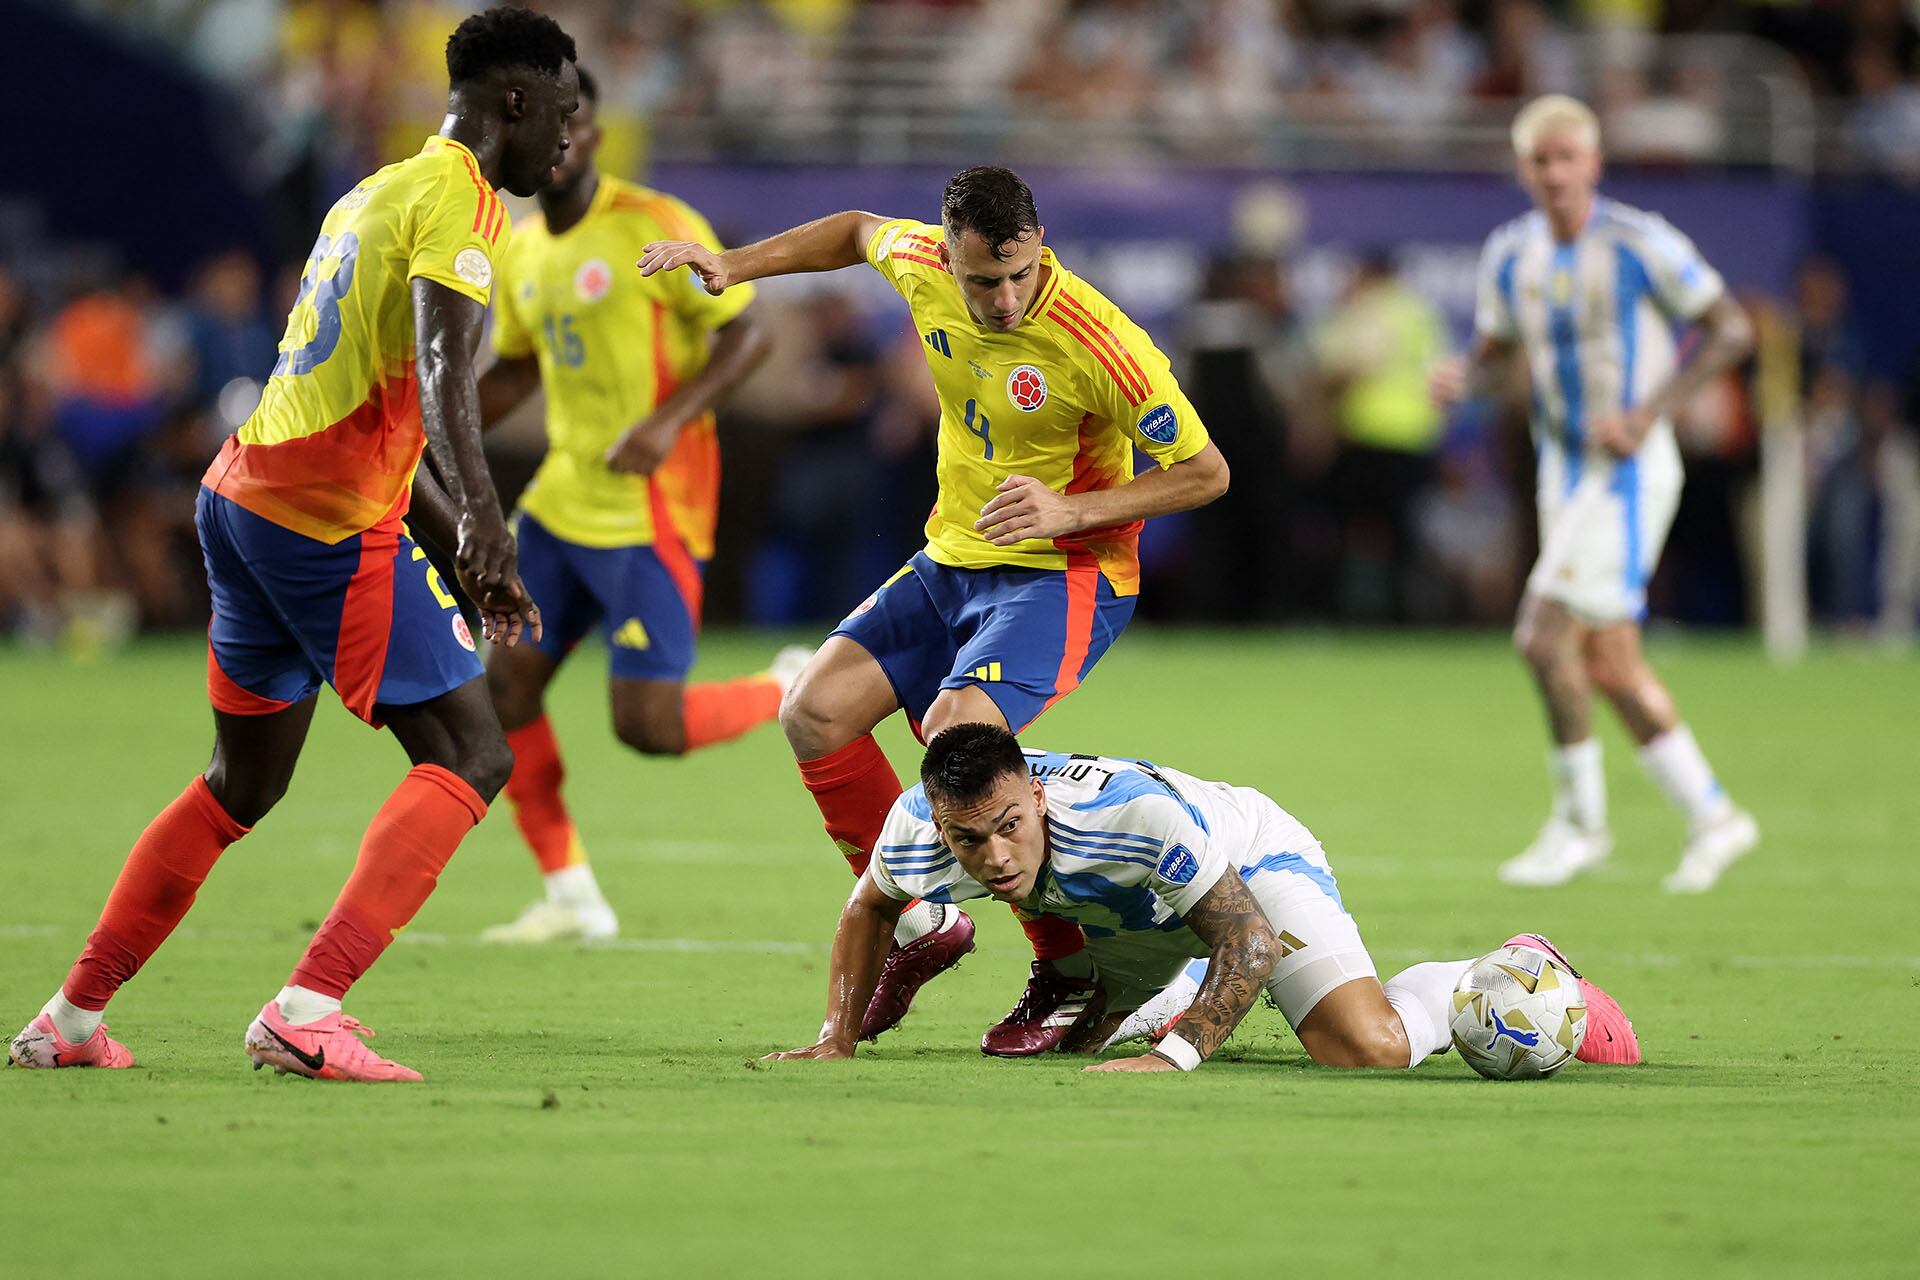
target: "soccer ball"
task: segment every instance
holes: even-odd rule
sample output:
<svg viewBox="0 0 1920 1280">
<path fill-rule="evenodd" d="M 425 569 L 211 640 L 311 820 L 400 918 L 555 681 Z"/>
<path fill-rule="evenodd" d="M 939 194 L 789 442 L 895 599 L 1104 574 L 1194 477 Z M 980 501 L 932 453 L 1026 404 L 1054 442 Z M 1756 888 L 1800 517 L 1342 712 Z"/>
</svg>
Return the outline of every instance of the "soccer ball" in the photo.
<svg viewBox="0 0 1920 1280">
<path fill-rule="evenodd" d="M 1478 959 L 1460 981 L 1452 997 L 1451 1033 L 1453 1045 L 1474 1070 L 1486 1078 L 1504 1080 L 1541 1078 L 1554 1073 L 1572 1059 L 1584 1040 L 1588 1014 L 1575 974 L 1545 952 L 1526 946 L 1507 946 Z"/>
</svg>

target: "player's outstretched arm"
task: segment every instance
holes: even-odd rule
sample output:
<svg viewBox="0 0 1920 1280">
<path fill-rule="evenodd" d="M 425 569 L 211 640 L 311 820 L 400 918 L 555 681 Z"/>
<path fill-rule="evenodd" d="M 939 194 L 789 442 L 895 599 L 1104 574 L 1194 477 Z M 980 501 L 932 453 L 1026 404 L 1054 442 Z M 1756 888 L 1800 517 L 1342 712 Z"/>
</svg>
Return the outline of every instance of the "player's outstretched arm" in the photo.
<svg viewBox="0 0 1920 1280">
<path fill-rule="evenodd" d="M 1063 495 L 1035 477 L 1010 475 L 1000 483 L 996 495 L 984 506 L 974 527 L 996 545 L 1008 546 L 1029 538 L 1049 538 L 1197 508 L 1225 494 L 1230 478 L 1228 466 L 1218 447 L 1209 441 L 1198 454 L 1164 468 L 1153 468 L 1116 487 Z"/>
<path fill-rule="evenodd" d="M 1149 1054 L 1095 1064 L 1088 1071 L 1128 1070 L 1147 1071 L 1190 1069 L 1197 1061 L 1180 1062 L 1180 1041 L 1202 1062 L 1215 1052 L 1254 1005 L 1280 957 L 1280 945 L 1270 922 L 1240 876 L 1231 869 L 1183 916 L 1186 925 L 1212 948 L 1207 975 L 1193 1002 L 1177 1023 L 1176 1032 Z"/>
<path fill-rule="evenodd" d="M 637 264 L 643 277 L 682 267 L 690 268 L 710 294 L 718 295 L 732 285 L 770 276 L 835 270 L 864 262 L 866 247 L 885 219 L 864 211 L 850 210 L 812 221 L 749 245 L 719 252 L 692 241 L 660 241 L 647 244 Z"/>
<path fill-rule="evenodd" d="M 541 381 L 537 357 L 529 356 L 501 356 L 479 377 L 477 389 L 481 431 L 487 431 L 496 427 L 540 388 Z"/>
<path fill-rule="evenodd" d="M 820 1060 L 853 1057 L 859 1028 L 876 986 L 885 954 L 906 903 L 884 894 L 869 875 L 861 876 L 840 917 L 831 955 L 827 1013 L 817 1043 L 802 1048 L 766 1055 L 767 1060 Z"/>
<path fill-rule="evenodd" d="M 457 573 L 482 614 L 485 634 L 512 645 L 524 627 L 540 636 L 539 613 L 517 575 L 517 556 L 482 451 L 478 390 L 473 361 L 484 317 L 484 308 L 473 299 L 431 279 L 416 276 L 410 285 L 416 336 L 416 368 L 423 428 L 456 514 L 454 543 Z"/>
<path fill-rule="evenodd" d="M 750 307 L 718 330 L 705 368 L 694 378 L 681 385 L 647 417 L 624 432 L 607 451 L 606 462 L 611 470 L 643 475 L 651 474 L 670 454 L 683 427 L 714 408 L 760 365 L 772 349 L 766 327 Z"/>
<path fill-rule="evenodd" d="M 1747 311 L 1724 290 L 1717 299 L 1695 322 L 1705 335 L 1690 356 L 1647 399 L 1624 412 L 1597 417 L 1588 427 L 1591 437 L 1618 457 L 1630 456 L 1638 450 L 1654 423 L 1677 412 L 1702 388 L 1747 357 L 1754 347 L 1754 327 Z"/>
</svg>

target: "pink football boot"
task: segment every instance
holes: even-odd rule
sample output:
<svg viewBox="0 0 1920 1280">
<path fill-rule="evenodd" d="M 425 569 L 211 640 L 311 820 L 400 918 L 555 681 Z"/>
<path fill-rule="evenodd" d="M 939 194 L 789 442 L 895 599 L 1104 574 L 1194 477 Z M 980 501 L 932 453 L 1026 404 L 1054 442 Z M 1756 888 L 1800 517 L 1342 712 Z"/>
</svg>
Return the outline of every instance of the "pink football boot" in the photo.
<svg viewBox="0 0 1920 1280">
<path fill-rule="evenodd" d="M 1575 1056 L 1578 1060 L 1596 1064 L 1629 1065 L 1642 1062 L 1639 1043 L 1632 1025 L 1614 999 L 1595 984 L 1581 976 L 1557 947 L 1541 934 L 1524 933 L 1511 938 L 1502 945 L 1530 947 L 1547 953 L 1573 973 L 1579 984 L 1588 1012 L 1588 1028 L 1581 1047 Z"/>
<path fill-rule="evenodd" d="M 91 1067 L 117 1069 L 131 1068 L 136 1061 L 126 1047 L 108 1036 L 106 1024 L 102 1023 L 87 1040 L 80 1044 L 69 1043 L 60 1035 L 50 1015 L 42 1013 L 29 1023 L 12 1041 L 9 1048 L 9 1060 L 16 1066 L 31 1068 Z"/>
<path fill-rule="evenodd" d="M 270 1065 L 280 1074 L 291 1072 L 312 1078 L 372 1082 L 414 1082 L 423 1079 L 417 1071 L 379 1056 L 365 1045 L 361 1037 L 371 1038 L 375 1033 L 350 1016 L 335 1012 L 302 1027 L 287 1023 L 274 1000 L 268 1002 L 246 1031 L 244 1046 L 256 1069 Z"/>
</svg>

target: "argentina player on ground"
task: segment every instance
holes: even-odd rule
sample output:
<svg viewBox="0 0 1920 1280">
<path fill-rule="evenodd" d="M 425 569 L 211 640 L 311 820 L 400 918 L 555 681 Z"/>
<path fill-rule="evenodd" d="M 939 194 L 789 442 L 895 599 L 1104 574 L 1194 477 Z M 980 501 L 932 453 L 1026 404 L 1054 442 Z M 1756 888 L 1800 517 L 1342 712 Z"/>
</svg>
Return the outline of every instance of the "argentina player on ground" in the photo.
<svg viewBox="0 0 1920 1280">
<path fill-rule="evenodd" d="M 1139 594 L 1138 538 L 1145 518 L 1201 507 L 1226 491 L 1229 469 L 1162 355 L 1144 331 L 1052 255 L 1027 184 L 1004 167 L 980 166 L 961 171 L 947 183 L 937 224 L 847 210 L 725 253 L 687 240 L 648 245 L 642 275 L 688 266 L 712 294 L 766 276 L 870 264 L 901 294 L 914 319 L 941 406 L 937 503 L 926 524 L 927 546 L 838 627 L 789 690 L 780 718 L 826 827 L 857 876 L 864 871 L 901 784 L 871 730 L 901 708 L 924 738 L 951 724 L 986 721 L 1018 733 L 1081 683 L 1129 622 Z M 1027 989 L 1011 1012 L 983 1036 L 983 1052 L 1023 1057 L 1055 1048 L 1088 1009 L 1093 988 L 1080 932 L 1059 918 L 1021 916 L 1036 957 Z M 921 986 L 972 948 L 972 922 L 931 902 L 906 912 L 864 1030 L 870 1037 L 898 1023 Z M 1135 476 L 1135 449 L 1156 465 Z"/>
<path fill-rule="evenodd" d="M 1604 861 L 1611 851 L 1600 746 L 1592 731 L 1589 702 L 1596 687 L 1612 704 L 1636 742 L 1646 771 L 1689 820 L 1690 832 L 1679 866 L 1664 882 L 1671 892 L 1703 892 L 1758 842 L 1757 825 L 1728 796 L 1641 650 L 1647 586 L 1678 506 L 1683 472 L 1670 418 L 1694 393 L 1742 359 L 1752 345 L 1751 321 L 1689 239 L 1664 219 L 1599 195 L 1599 130 L 1593 111 L 1572 98 L 1551 94 L 1524 107 L 1511 129 L 1518 173 L 1536 208 L 1494 231 L 1481 257 L 1473 354 L 1438 366 L 1430 386 L 1437 401 L 1452 404 L 1517 354 L 1524 357 L 1533 393 L 1541 551 L 1522 600 L 1514 641 L 1541 688 L 1553 736 L 1554 811 L 1532 845 L 1500 868 L 1502 880 L 1523 885 L 1558 885 Z M 1688 360 L 1678 359 L 1673 325 L 1697 325 L 1703 337 Z"/>
<path fill-rule="evenodd" d="M 999 725 L 964 724 L 935 735 L 922 762 L 921 781 L 893 806 L 876 854 L 843 911 L 832 952 L 827 1015 L 818 1042 L 773 1059 L 849 1058 L 895 922 L 910 899 L 949 904 L 987 896 L 1075 921 L 1085 932 L 1099 987 L 1094 1014 L 1061 1048 L 1091 1052 L 1125 1036 L 1130 1015 L 1171 987 L 1162 1023 L 1191 995 L 1177 1027 L 1146 1054 L 1098 1063 L 1089 1070 L 1191 1070 L 1217 1050 L 1265 991 L 1285 1016 L 1314 1062 L 1332 1067 L 1410 1067 L 1449 1047 L 1450 996 L 1474 959 L 1415 964 L 1382 985 L 1319 842 L 1300 822 L 1259 791 L 1200 779 L 1141 761 L 1023 750 Z M 1594 1062 L 1637 1063 L 1640 1051 L 1631 1026 L 1610 996 L 1581 978 L 1591 1024 L 1579 1057 Z M 1197 994 L 1176 985 L 1192 959 L 1209 961 Z M 1523 934 L 1509 941 L 1564 956 L 1538 934 Z"/>
</svg>

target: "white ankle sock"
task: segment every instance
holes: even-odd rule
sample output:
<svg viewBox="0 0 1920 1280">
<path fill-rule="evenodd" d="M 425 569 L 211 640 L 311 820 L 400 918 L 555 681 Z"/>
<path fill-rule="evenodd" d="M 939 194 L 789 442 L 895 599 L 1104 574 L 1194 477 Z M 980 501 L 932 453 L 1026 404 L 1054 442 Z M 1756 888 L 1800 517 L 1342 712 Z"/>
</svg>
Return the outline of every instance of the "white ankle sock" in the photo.
<svg viewBox="0 0 1920 1280">
<path fill-rule="evenodd" d="M 61 990 L 56 992 L 41 1011 L 50 1017 L 61 1038 L 77 1046 L 90 1038 L 103 1020 L 103 1011 L 87 1010 L 71 1003 Z"/>
<path fill-rule="evenodd" d="M 1708 825 L 1725 817 L 1732 809 L 1732 802 L 1717 780 L 1689 728 L 1681 724 L 1648 742 L 1640 751 L 1641 762 L 1651 777 L 1672 802 L 1684 813 L 1695 828 Z"/>
<path fill-rule="evenodd" d="M 285 1021 L 294 1026 L 308 1025 L 341 1010 L 341 1001 L 304 987 L 288 986 L 282 989 L 275 1000 Z"/>
<path fill-rule="evenodd" d="M 1084 947 L 1071 955 L 1054 959 L 1050 962 L 1056 970 L 1067 977 L 1079 980 L 1091 979 L 1095 972 L 1094 962 L 1088 950 Z"/>
<path fill-rule="evenodd" d="M 1583 831 L 1598 832 L 1606 827 L 1606 793 L 1601 748 L 1597 739 L 1591 737 L 1581 742 L 1555 747 L 1549 754 L 1555 789 L 1554 813 Z"/>
<path fill-rule="evenodd" d="M 553 872 L 545 873 L 544 879 L 548 901 L 570 905 L 592 905 L 604 900 L 590 865 L 586 863 L 577 863 Z"/>
<path fill-rule="evenodd" d="M 1451 1045 L 1450 1018 L 1450 997 L 1460 979 L 1475 962 L 1471 959 L 1446 962 L 1430 962 L 1413 965 L 1384 984 L 1386 999 L 1400 1017 L 1410 1048 L 1410 1067 L 1418 1065 L 1428 1056 L 1442 1051 Z"/>
<path fill-rule="evenodd" d="M 904 946 L 926 935 L 937 931 L 945 924 L 947 907 L 942 904 L 920 901 L 905 910 L 899 919 L 894 934 L 895 945 Z"/>
</svg>

